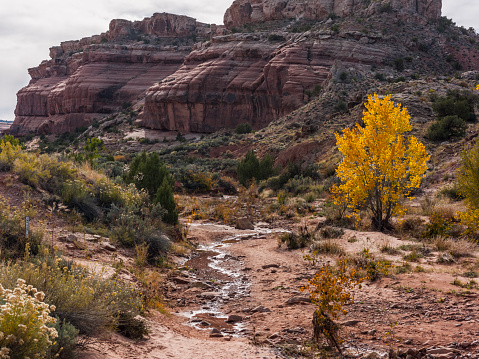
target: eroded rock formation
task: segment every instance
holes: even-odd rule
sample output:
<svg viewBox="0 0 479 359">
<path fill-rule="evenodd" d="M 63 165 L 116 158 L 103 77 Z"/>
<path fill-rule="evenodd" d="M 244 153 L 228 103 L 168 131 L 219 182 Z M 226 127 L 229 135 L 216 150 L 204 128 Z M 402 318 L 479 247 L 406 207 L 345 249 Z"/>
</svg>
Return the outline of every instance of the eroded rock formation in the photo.
<svg viewBox="0 0 479 359">
<path fill-rule="evenodd" d="M 148 128 L 195 132 L 211 132 L 249 121 L 256 129 L 300 107 L 309 100 L 311 91 L 331 81 L 337 81 L 342 72 L 374 75 L 375 68 L 388 67 L 394 72 L 394 60 L 406 58 L 416 62 L 410 73 L 424 67 L 441 71 L 437 58 L 445 57 L 440 39 L 432 41 L 429 33 L 423 37 L 427 43 L 412 42 L 411 38 L 424 31 L 436 31 L 433 23 L 441 14 L 441 0 L 295 0 L 236 0 L 225 13 L 225 24 L 229 29 L 260 23 L 256 31 L 233 33 L 220 26 L 202 24 L 189 17 L 166 14 L 156 14 L 141 21 L 113 20 L 107 33 L 76 41 L 68 41 L 49 50 L 52 59 L 29 71 L 32 78 L 30 85 L 19 91 L 13 132 L 19 134 L 28 132 L 49 133 L 69 131 L 116 111 L 125 103 L 145 103 L 138 121 Z M 368 27 L 356 20 L 359 16 L 372 17 Z M 274 27 L 261 31 L 261 25 L 280 20 Z M 297 24 L 310 26 L 299 32 L 294 28 Z M 331 20 L 331 13 L 342 18 L 338 20 Z M 426 54 L 419 45 L 430 48 Z M 389 31 L 394 22 L 397 29 Z"/>
<path fill-rule="evenodd" d="M 322 35 L 323 40 L 311 38 L 293 42 L 286 47 L 254 35 L 235 34 L 224 37 L 217 38 L 187 56 L 183 65 L 172 75 L 149 89 L 146 96 L 143 124 L 151 128 L 175 130 L 183 132 L 212 132 L 224 128 L 233 128 L 240 123 L 249 122 L 256 128 L 264 127 L 271 121 L 292 111 L 303 105 L 307 99 L 306 91 L 320 85 L 326 80 L 335 61 L 343 61 L 346 66 L 350 65 L 362 67 L 378 65 L 394 52 L 394 48 L 388 45 L 360 43 L 356 39 L 344 38 L 333 39 L 327 34 Z"/>
<path fill-rule="evenodd" d="M 15 123 L 11 127 L 11 133 L 20 134 L 29 132 L 48 133 L 57 133 L 69 131 L 89 123 L 95 118 L 101 118 L 119 109 L 125 103 L 136 102 L 149 87 L 177 70 L 191 51 L 195 41 L 208 39 L 212 34 L 216 35 L 217 27 L 199 23 L 193 18 L 162 13 L 158 13 L 141 21 L 111 20 L 110 29 L 106 33 L 77 41 L 67 41 L 50 49 L 51 60 L 42 62 L 39 66 L 28 70 L 31 77 L 30 84 L 18 92 Z"/>
<path fill-rule="evenodd" d="M 388 10 L 396 11 L 406 20 L 417 21 L 418 16 L 428 20 L 436 20 L 441 16 L 442 0 L 393 0 L 381 1 L 359 0 L 297 0 L 293 1 L 283 0 L 235 0 L 232 5 L 226 12 L 224 18 L 224 23 L 227 28 L 240 27 L 246 24 L 259 24 L 267 21 L 291 19 L 316 20 L 322 20 L 332 15 L 343 17 L 354 15 L 364 15 L 368 16 Z"/>
</svg>

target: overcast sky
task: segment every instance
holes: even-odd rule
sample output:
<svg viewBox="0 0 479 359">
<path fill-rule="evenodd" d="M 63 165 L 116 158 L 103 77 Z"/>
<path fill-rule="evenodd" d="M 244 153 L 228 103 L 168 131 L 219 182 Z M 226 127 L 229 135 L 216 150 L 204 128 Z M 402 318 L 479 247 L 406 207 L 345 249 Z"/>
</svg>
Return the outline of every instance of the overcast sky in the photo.
<svg viewBox="0 0 479 359">
<path fill-rule="evenodd" d="M 233 0 L 135 0 L 83 0 L 79 1 L 63 0 L 11 0 L 0 6 L 0 120 L 13 120 L 16 100 L 16 92 L 28 84 L 30 78 L 26 69 L 36 66 L 44 59 L 49 59 L 49 48 L 67 40 L 76 40 L 106 31 L 111 19 L 120 18 L 131 20 L 140 20 L 151 15 L 155 12 L 166 12 L 191 16 L 202 22 L 222 24 L 223 14 Z M 475 0 L 443 0 L 443 14 L 466 28 L 473 27 L 479 32 L 479 2 Z"/>
</svg>

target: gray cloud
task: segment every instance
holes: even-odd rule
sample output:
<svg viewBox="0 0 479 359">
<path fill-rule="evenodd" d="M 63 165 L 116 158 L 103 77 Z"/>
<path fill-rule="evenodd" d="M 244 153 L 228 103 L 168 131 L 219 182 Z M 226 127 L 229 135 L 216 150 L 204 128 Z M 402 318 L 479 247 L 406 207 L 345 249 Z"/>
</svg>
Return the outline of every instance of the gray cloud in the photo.
<svg viewBox="0 0 479 359">
<path fill-rule="evenodd" d="M 191 16 L 202 22 L 221 24 L 224 12 L 234 0 L 138 0 L 134 2 L 130 0 L 104 0 L 100 1 L 88 0 L 77 1 L 65 0 L 14 0 L 0 6 L 0 46 L 2 53 L 0 60 L 0 119 L 13 119 L 17 91 L 28 84 L 29 78 L 27 68 L 35 66 L 48 57 L 49 48 L 67 40 L 78 39 L 107 31 L 110 19 L 121 18 L 132 20 L 140 20 L 157 12 L 166 12 Z M 475 0 L 443 0 L 443 14 L 466 28 L 473 27 L 479 30 L 479 3 Z"/>
</svg>

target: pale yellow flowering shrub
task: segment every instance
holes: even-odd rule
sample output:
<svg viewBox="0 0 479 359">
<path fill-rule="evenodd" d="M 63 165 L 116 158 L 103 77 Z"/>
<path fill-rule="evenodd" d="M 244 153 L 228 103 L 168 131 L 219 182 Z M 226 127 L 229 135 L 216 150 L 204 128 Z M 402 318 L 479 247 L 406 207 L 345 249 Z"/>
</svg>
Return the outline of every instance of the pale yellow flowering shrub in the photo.
<svg viewBox="0 0 479 359">
<path fill-rule="evenodd" d="M 0 359 L 33 358 L 44 358 L 49 348 L 54 344 L 53 341 L 58 335 L 56 330 L 48 325 L 55 323 L 56 319 L 50 316 L 50 312 L 55 310 L 55 306 L 50 306 L 42 301 L 45 295 L 26 283 L 23 279 L 18 279 L 16 287 L 13 290 L 5 289 L 0 285 Z"/>
<path fill-rule="evenodd" d="M 18 157 L 22 150 L 20 145 L 13 145 L 9 142 L 2 139 L 0 141 L 0 170 L 9 171 L 12 167 L 16 158 Z"/>
</svg>

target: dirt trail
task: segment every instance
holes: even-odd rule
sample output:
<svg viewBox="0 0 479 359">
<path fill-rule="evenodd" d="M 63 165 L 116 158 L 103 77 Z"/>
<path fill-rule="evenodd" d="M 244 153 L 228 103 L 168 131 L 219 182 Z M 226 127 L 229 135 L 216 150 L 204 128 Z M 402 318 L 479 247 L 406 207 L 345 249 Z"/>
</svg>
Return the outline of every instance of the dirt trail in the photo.
<svg viewBox="0 0 479 359">
<path fill-rule="evenodd" d="M 149 340 L 134 342 L 113 333 L 95 343 L 95 350 L 84 353 L 81 359 L 115 358 L 217 358 L 221 359 L 246 358 L 284 358 L 277 349 L 286 345 L 299 354 L 302 345 L 311 340 L 313 306 L 299 289 L 315 272 L 303 259 L 304 253 L 299 250 L 291 251 L 278 247 L 278 234 L 266 229 L 266 224 L 260 225 L 253 231 L 243 231 L 219 224 L 195 223 L 190 228 L 190 239 L 199 245 L 188 260 L 178 260 L 179 269 L 169 274 L 165 284 L 165 297 L 173 313 L 169 316 L 156 313 L 148 317 L 151 333 Z M 477 265 L 477 257 L 464 258 L 458 263 L 446 265 L 437 263 L 438 253 L 433 252 L 411 264 L 411 270 L 403 274 L 391 276 L 365 285 L 356 292 L 356 303 L 347 307 L 349 315 L 339 318 L 349 357 L 363 357 L 374 352 L 384 356 L 390 347 L 413 353 L 442 353 L 442 358 L 479 358 L 479 305 L 477 288 L 470 289 L 468 294 L 457 295 L 460 289 L 452 284 L 455 278 L 467 282 L 460 276 L 469 266 Z M 402 257 L 407 252 L 399 249 L 396 255 L 380 254 L 378 248 L 386 244 L 395 248 L 413 243 L 379 233 L 346 231 L 343 236 L 335 241 L 348 252 L 355 253 L 365 248 L 400 265 L 405 263 Z M 263 346 L 251 346 L 252 341 Z M 333 257 L 323 259 L 333 261 Z"/>
</svg>

